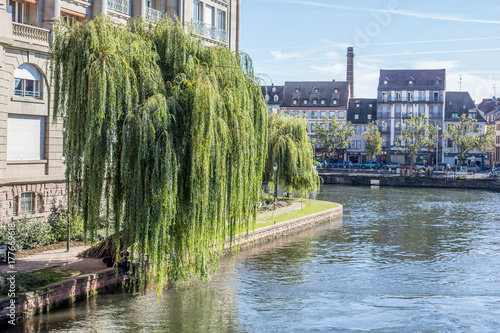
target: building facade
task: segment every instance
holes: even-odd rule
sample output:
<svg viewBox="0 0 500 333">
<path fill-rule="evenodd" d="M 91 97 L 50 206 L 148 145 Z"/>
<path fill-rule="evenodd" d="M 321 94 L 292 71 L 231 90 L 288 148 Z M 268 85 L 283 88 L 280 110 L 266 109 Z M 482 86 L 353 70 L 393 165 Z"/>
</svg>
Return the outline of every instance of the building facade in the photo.
<svg viewBox="0 0 500 333">
<path fill-rule="evenodd" d="M 351 145 L 347 150 L 347 159 L 353 163 L 363 163 L 368 161 L 370 157 L 366 154 L 366 146 L 364 134 L 369 123 L 377 120 L 377 99 L 357 99 L 355 98 L 350 100 L 347 113 L 347 121 L 351 122 L 352 126 L 355 131 L 355 135 L 351 139 Z"/>
<path fill-rule="evenodd" d="M 378 101 L 377 114 L 383 145 L 382 160 L 389 162 L 398 162 L 404 164 L 408 162 L 406 157 L 398 148 L 396 143 L 406 119 L 423 113 L 430 123 L 436 124 L 442 128 L 444 117 L 445 89 L 445 69 L 438 70 L 380 70 L 377 101 Z M 424 148 L 417 158 L 417 162 L 432 163 L 432 151 Z M 442 152 L 442 139 L 436 144 Z M 443 162 L 441 153 L 438 162 Z"/>
<path fill-rule="evenodd" d="M 128 19 L 134 16 L 141 16 L 153 23 L 162 18 L 166 12 L 176 16 L 196 35 L 208 45 L 220 45 L 238 52 L 240 40 L 240 0 L 210 0 L 202 1 L 168 0 L 95 0 L 91 2 L 86 0 L 0 0 L 0 223 L 26 217 L 47 217 L 53 208 L 65 203 L 64 165 L 62 153 L 63 139 L 62 124 L 53 122 L 49 98 L 50 94 L 50 79 L 48 71 L 48 56 L 50 32 L 56 19 L 61 18 L 71 25 L 78 21 L 90 20 L 100 14 L 110 15 L 117 23 L 126 23 Z"/>
<path fill-rule="evenodd" d="M 444 128 L 458 124 L 462 115 L 465 115 L 477 120 L 477 124 L 480 133 L 486 133 L 486 121 L 481 111 L 476 106 L 469 93 L 467 92 L 446 92 L 446 102 L 444 124 Z M 444 162 L 454 166 L 459 164 L 457 149 L 450 140 L 445 139 L 446 143 L 443 151 L 444 153 Z M 468 158 L 467 164 L 477 164 L 481 169 L 484 164 L 485 152 L 481 152 L 477 150 L 473 150 L 467 154 Z"/>
</svg>

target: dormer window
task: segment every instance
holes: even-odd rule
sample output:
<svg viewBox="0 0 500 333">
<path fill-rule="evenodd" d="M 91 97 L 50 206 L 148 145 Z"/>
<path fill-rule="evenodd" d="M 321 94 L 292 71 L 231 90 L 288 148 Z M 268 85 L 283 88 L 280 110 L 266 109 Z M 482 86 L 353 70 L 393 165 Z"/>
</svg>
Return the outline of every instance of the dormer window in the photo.
<svg viewBox="0 0 500 333">
<path fill-rule="evenodd" d="M 313 105 L 317 105 L 317 101 L 315 98 L 313 101 Z"/>
<path fill-rule="evenodd" d="M 313 89 L 314 94 L 318 94 L 319 93 L 319 89 L 315 87 Z"/>
<path fill-rule="evenodd" d="M 335 94 L 338 94 L 339 93 L 339 89 L 335 88 L 334 91 Z"/>
<path fill-rule="evenodd" d="M 470 117 L 473 119 L 477 119 L 477 114 L 475 113 L 470 113 Z"/>
<path fill-rule="evenodd" d="M 466 105 L 463 105 L 463 109 L 465 110 L 466 109 Z"/>
<path fill-rule="evenodd" d="M 409 80 L 408 83 L 409 86 L 413 86 L 413 80 Z"/>
<path fill-rule="evenodd" d="M 304 99 L 303 102 L 304 105 L 307 105 L 308 104 L 308 100 L 306 99 Z"/>
<path fill-rule="evenodd" d="M 326 102 L 323 98 L 321 101 L 321 105 L 325 105 Z"/>
<path fill-rule="evenodd" d="M 434 85 L 437 86 L 439 86 L 439 79 L 435 79 L 434 81 Z"/>
<path fill-rule="evenodd" d="M 373 105 L 371 102 L 369 105 L 370 108 L 374 106 Z"/>
<path fill-rule="evenodd" d="M 356 103 L 356 108 L 359 108 L 360 106 L 360 104 L 358 103 Z"/>
<path fill-rule="evenodd" d="M 359 114 L 355 114 L 355 119 L 358 120 L 359 118 Z"/>
<path fill-rule="evenodd" d="M 277 95 L 278 94 L 274 95 L 274 100 L 276 103 L 279 99 L 279 96 Z"/>
<path fill-rule="evenodd" d="M 372 115 L 370 114 L 368 114 L 367 117 L 368 120 L 371 120 L 372 119 Z"/>
<path fill-rule="evenodd" d="M 269 95 L 267 94 L 266 93 L 265 98 L 266 104 L 269 100 Z"/>
<path fill-rule="evenodd" d="M 294 99 L 293 101 L 293 105 L 297 105 L 298 103 L 297 99 Z"/>
<path fill-rule="evenodd" d="M 272 88 L 272 92 L 276 92 L 276 87 L 273 86 Z"/>
<path fill-rule="evenodd" d="M 338 100 L 337 99 L 333 99 L 332 103 L 334 106 L 338 105 Z"/>
<path fill-rule="evenodd" d="M 299 94 L 300 93 L 300 89 L 299 88 L 295 88 L 295 94 Z"/>
</svg>

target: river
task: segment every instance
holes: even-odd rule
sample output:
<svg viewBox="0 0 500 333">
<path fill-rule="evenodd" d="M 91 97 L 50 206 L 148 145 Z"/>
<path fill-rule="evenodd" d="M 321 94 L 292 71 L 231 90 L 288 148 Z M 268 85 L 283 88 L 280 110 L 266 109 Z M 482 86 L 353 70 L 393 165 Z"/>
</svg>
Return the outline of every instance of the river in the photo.
<svg viewBox="0 0 500 333">
<path fill-rule="evenodd" d="M 19 323 L 15 331 L 49 332 L 314 332 L 329 331 L 428 332 L 459 331 L 500 332 L 500 193 L 474 190 L 357 187 L 324 185 L 316 198 L 342 203 L 345 207 L 342 222 L 332 222 L 240 252 L 235 258 L 223 260 L 217 275 L 208 283 L 195 282 L 166 291 L 159 302 L 154 294 L 144 295 L 117 294 L 101 295 L 67 308 L 36 316 Z"/>
</svg>

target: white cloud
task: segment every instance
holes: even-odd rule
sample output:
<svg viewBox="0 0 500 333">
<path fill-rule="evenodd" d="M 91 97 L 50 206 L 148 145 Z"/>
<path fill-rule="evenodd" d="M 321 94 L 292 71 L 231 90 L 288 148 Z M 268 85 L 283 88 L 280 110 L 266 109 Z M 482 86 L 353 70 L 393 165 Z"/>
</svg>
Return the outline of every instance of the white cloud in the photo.
<svg viewBox="0 0 500 333">
<path fill-rule="evenodd" d="M 277 51 L 272 51 L 270 52 L 276 61 L 285 61 L 293 59 L 298 59 L 306 57 L 311 55 L 315 53 L 317 51 L 311 50 L 301 52 L 285 53 L 284 53 L 280 50 L 275 50 Z"/>
<path fill-rule="evenodd" d="M 316 65 L 310 66 L 310 68 L 316 76 L 320 76 L 325 77 L 325 75 L 329 75 L 330 79 L 334 79 L 338 81 L 342 81 L 345 80 L 346 74 L 346 64 L 342 63 L 338 63 L 336 64 L 325 66 L 320 66 Z"/>
</svg>

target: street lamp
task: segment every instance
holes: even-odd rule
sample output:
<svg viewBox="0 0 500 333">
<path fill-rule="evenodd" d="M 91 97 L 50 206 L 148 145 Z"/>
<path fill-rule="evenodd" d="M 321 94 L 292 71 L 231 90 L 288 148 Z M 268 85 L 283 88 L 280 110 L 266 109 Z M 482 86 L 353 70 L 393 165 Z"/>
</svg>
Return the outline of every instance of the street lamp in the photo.
<svg viewBox="0 0 500 333">
<path fill-rule="evenodd" d="M 436 138 L 436 171 L 438 170 L 439 156 L 439 132 L 441 129 L 442 128 L 437 125 L 436 126 L 437 133 Z"/>
<path fill-rule="evenodd" d="M 277 163 L 274 163 L 273 167 L 274 173 L 274 211 L 275 209 L 277 193 L 277 170 L 278 168 Z"/>
</svg>

